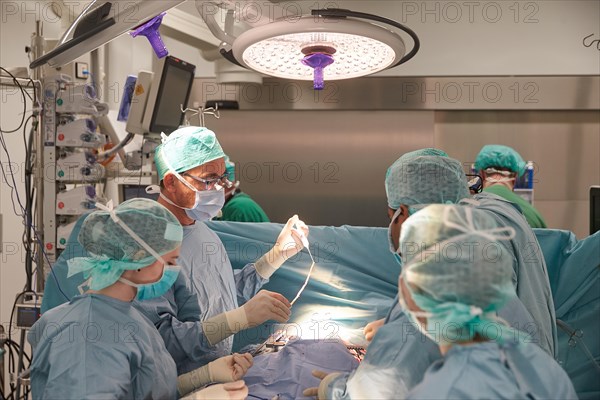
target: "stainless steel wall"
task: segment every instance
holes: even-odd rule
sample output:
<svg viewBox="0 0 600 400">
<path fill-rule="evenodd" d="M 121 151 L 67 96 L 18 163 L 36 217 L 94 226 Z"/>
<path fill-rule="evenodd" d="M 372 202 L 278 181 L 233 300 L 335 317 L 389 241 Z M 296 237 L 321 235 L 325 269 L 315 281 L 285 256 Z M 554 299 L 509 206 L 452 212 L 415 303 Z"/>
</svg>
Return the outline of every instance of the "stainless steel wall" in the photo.
<svg viewBox="0 0 600 400">
<path fill-rule="evenodd" d="M 441 96 L 437 98 L 435 92 L 427 92 L 419 102 L 409 96 L 398 96 L 397 91 L 412 81 L 393 78 L 386 81 L 375 79 L 371 88 L 365 80 L 338 84 L 315 101 L 311 90 L 285 81 L 267 81 L 259 97 L 247 88 L 220 87 L 215 91 L 214 83 L 199 80 L 195 85 L 190 104 L 196 101 L 202 104 L 208 99 L 239 100 L 242 110 L 223 110 L 221 120 L 207 117 L 206 125 L 217 133 L 226 151 L 238 165 L 238 173 L 243 189 L 261 204 L 273 221 L 282 222 L 296 212 L 312 225 L 351 225 L 384 226 L 388 225 L 384 180 L 386 168 L 403 153 L 419 148 L 433 146 L 443 149 L 468 167 L 484 144 L 499 143 L 514 147 L 526 159 L 536 162 L 535 205 L 543 214 L 550 227 L 572 230 L 580 237 L 587 236 L 589 227 L 588 186 L 600 184 L 600 119 L 598 77 L 557 78 L 557 87 L 570 88 L 567 95 L 560 97 L 549 79 L 513 78 L 522 89 L 530 80 L 538 84 L 536 103 L 501 105 L 488 101 L 475 101 L 472 105 L 465 99 L 459 108 L 452 102 L 454 97 L 444 98 L 444 85 L 462 85 L 459 81 L 442 78 L 428 78 L 427 88 L 436 87 L 436 82 L 442 82 Z M 500 79 L 478 78 L 493 82 L 497 81 L 508 88 L 516 86 Z M 581 86 L 583 79 L 595 84 L 586 88 Z M 362 98 L 364 110 L 350 110 L 361 105 Z"/>
<path fill-rule="evenodd" d="M 504 144 L 515 148 L 524 158 L 535 162 L 534 188 L 535 206 L 542 214 L 550 227 L 572 230 L 579 238 L 589 235 L 589 186 L 600 184 L 600 113 L 596 111 L 490 111 L 467 112 L 454 111 L 450 112 L 435 112 L 435 143 L 454 157 L 468 163 L 474 160 L 479 150 L 484 144 L 495 143 Z"/>
<path fill-rule="evenodd" d="M 283 222 L 296 212 L 310 225 L 352 225 L 383 226 L 387 224 L 384 178 L 387 167 L 402 153 L 434 144 L 434 125 L 433 112 L 424 111 L 390 112 L 386 111 L 365 113 L 348 111 L 227 111 L 219 120 L 207 119 L 207 126 L 216 132 L 225 150 L 237 164 L 237 173 L 242 189 L 258 201 L 273 221 Z"/>
</svg>

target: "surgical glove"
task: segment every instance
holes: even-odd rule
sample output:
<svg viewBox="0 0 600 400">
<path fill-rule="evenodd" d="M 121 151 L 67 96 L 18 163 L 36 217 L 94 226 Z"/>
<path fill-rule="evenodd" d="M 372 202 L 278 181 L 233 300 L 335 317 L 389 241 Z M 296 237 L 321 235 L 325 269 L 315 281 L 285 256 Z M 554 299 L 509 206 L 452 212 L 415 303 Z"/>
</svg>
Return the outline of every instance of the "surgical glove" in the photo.
<svg viewBox="0 0 600 400">
<path fill-rule="evenodd" d="M 291 304 L 285 297 L 278 293 L 262 290 L 241 307 L 217 315 L 208 319 L 202 323 L 203 330 L 210 345 L 213 346 L 226 338 L 239 332 L 242 330 L 259 325 L 269 320 L 274 320 L 278 322 L 286 322 L 289 318 L 291 314 Z"/>
<path fill-rule="evenodd" d="M 370 323 L 365 326 L 364 331 L 365 339 L 369 342 L 371 342 L 373 338 L 379 329 L 380 328 L 384 325 L 385 319 L 379 319 L 381 320 L 377 320 Z"/>
<path fill-rule="evenodd" d="M 316 397 L 317 400 L 325 400 L 327 397 L 327 387 L 331 381 L 337 377 L 339 373 L 328 373 L 323 371 L 317 370 L 313 370 L 312 373 L 313 376 L 322 380 L 318 387 L 307 388 L 303 392 L 304 397 Z"/>
<path fill-rule="evenodd" d="M 261 277 L 267 279 L 288 259 L 300 252 L 304 247 L 304 243 L 308 243 L 307 239 L 309 230 L 305 223 L 299 219 L 297 215 L 289 219 L 279 235 L 273 248 L 259 259 L 255 264 L 256 270 Z"/>
<path fill-rule="evenodd" d="M 182 396 L 210 383 L 223 383 L 236 381 L 244 376 L 253 363 L 252 356 L 248 353 L 242 355 L 235 353 L 235 354 L 223 357 L 209 363 L 209 364 L 178 377 L 177 386 L 179 395 Z"/>
<path fill-rule="evenodd" d="M 245 314 L 249 327 L 255 327 L 269 320 L 274 320 L 280 323 L 287 322 L 291 314 L 291 303 L 281 294 L 265 290 L 261 290 L 252 298 L 241 307 L 245 312 Z"/>
<path fill-rule="evenodd" d="M 216 399 L 223 400 L 244 400 L 248 395 L 248 388 L 243 380 L 234 382 L 216 385 L 211 386 L 189 396 L 185 397 L 185 400 L 212 400 Z"/>
<path fill-rule="evenodd" d="M 235 354 L 223 357 L 209 363 L 208 366 L 210 381 L 222 383 L 236 381 L 242 378 L 253 364 L 253 358 L 249 353 L 241 354 L 233 353 Z"/>
</svg>

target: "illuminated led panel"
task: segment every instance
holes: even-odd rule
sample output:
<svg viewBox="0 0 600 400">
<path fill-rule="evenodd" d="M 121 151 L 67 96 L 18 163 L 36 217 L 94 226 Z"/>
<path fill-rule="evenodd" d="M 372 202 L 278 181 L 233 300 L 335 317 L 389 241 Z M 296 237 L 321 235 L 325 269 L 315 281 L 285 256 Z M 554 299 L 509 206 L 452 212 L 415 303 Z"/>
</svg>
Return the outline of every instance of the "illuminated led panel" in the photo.
<svg viewBox="0 0 600 400">
<path fill-rule="evenodd" d="M 326 67 L 324 71 L 325 80 L 335 80 L 353 78 L 368 75 L 385 69 L 402 58 L 405 52 L 404 42 L 399 35 L 387 29 L 372 23 L 349 19 L 329 21 L 313 17 L 305 17 L 295 21 L 279 21 L 246 31 L 235 40 L 233 47 L 234 57 L 248 67 L 264 74 L 282 78 L 304 80 L 313 80 L 314 69 L 302 64 L 301 60 L 308 54 L 319 52 L 330 54 L 334 60 L 333 64 Z"/>
</svg>

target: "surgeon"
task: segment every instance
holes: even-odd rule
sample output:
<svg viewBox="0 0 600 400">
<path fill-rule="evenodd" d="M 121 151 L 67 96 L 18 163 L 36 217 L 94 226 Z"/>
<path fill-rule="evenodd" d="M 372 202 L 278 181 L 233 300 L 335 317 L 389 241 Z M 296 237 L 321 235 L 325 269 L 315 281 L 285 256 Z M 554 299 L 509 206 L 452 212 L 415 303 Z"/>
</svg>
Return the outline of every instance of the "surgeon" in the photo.
<svg viewBox="0 0 600 400">
<path fill-rule="evenodd" d="M 481 175 L 483 179 L 484 191 L 490 193 L 497 195 L 519 206 L 523 214 L 529 225 L 533 228 L 547 228 L 546 223 L 539 211 L 528 202 L 521 197 L 514 193 L 516 179 L 524 174 L 526 169 L 526 164 L 518 152 L 510 147 L 501 145 L 485 145 L 476 157 L 475 168 Z"/>
<path fill-rule="evenodd" d="M 405 223 L 401 234 L 400 247 L 404 264 L 399 282 L 400 304 L 414 325 L 438 345 L 443 358 L 429 367 L 423 380 L 408 394 L 407 399 L 526 399 L 576 399 L 577 395 L 567 374 L 552 357 L 537 346 L 524 341 L 525 334 L 510 327 L 496 314 L 515 294 L 512 279 L 512 255 L 500 250 L 492 258 L 486 248 L 501 248 L 498 243 L 508 240 L 515 233 L 513 228 L 498 225 L 488 213 L 468 207 L 433 205 L 418 212 Z"/>
<path fill-rule="evenodd" d="M 255 262 L 234 271 L 220 238 L 204 223 L 216 216 L 223 206 L 225 189 L 230 186 L 224 160 L 225 155 L 214 133 L 206 128 L 186 127 L 172 133 L 155 151 L 155 160 L 160 188 L 153 191 L 161 193 L 158 201 L 172 212 L 183 226 L 183 238 L 180 259 L 183 274 L 187 276 L 190 287 L 182 289 L 193 293 L 198 299 L 183 301 L 161 298 L 151 303 L 145 303 L 146 311 L 159 330 L 170 353 L 176 361 L 179 373 L 185 373 L 231 352 L 234 334 L 250 327 L 256 326 L 270 320 L 284 322 L 289 319 L 291 306 L 288 300 L 280 294 L 260 289 L 286 260 L 302 250 L 302 236 L 308 236 L 308 227 L 296 216 L 290 218 L 278 237 L 273 248 Z M 174 288 L 176 297 L 179 290 Z"/>
<path fill-rule="evenodd" d="M 241 378 L 252 364 L 249 355 L 233 355 L 217 360 L 200 370 L 193 371 L 178 383 L 175 365 L 154 325 L 131 304 L 134 298 L 142 302 L 160 296 L 170 289 L 180 272 L 177 262 L 184 231 L 175 216 L 156 202 L 145 199 L 133 199 L 113 209 L 111 201 L 107 206 L 97 205 L 101 210 L 88 215 L 81 228 L 79 240 L 90 256 L 74 258 L 68 261 L 70 274 L 83 273 L 89 280 L 90 291 L 45 313 L 29 332 L 28 339 L 33 349 L 33 359 L 30 371 L 33 399 L 134 398 L 173 398 L 212 382 L 233 382 Z M 248 390 L 241 381 L 229 384 L 211 387 L 210 391 L 194 393 L 197 398 L 212 399 L 244 399 Z"/>
<path fill-rule="evenodd" d="M 513 280 L 521 305 L 513 301 L 505 311 L 511 314 L 506 316 L 511 324 L 519 323 L 519 329 L 526 330 L 537 344 L 550 354 L 554 355 L 556 340 L 555 312 L 546 265 L 541 249 L 533 232 L 524 219 L 518 206 L 503 198 L 490 193 L 479 193 L 470 198 L 460 162 L 441 155 L 427 155 L 441 150 L 423 149 L 400 157 L 389 169 L 386 178 L 386 191 L 388 199 L 388 214 L 393 216 L 389 229 L 390 249 L 399 260 L 397 244 L 403 222 L 411 213 L 427 204 L 442 203 L 460 203 L 488 211 L 498 224 L 514 227 L 515 237 L 503 245 L 513 254 Z M 385 322 L 395 318 L 401 311 L 398 306 L 393 306 L 385 320 L 369 324 L 365 329 L 367 339 L 372 338 L 379 327 Z"/>
<path fill-rule="evenodd" d="M 470 197 L 470 193 L 464 182 L 462 166 L 457 161 L 450 158 L 447 153 L 442 150 L 434 148 L 425 148 L 404 154 L 389 167 L 386 174 L 385 185 L 388 202 L 388 215 L 391 221 L 388 231 L 388 235 L 390 250 L 399 263 L 401 263 L 400 256 L 396 253 L 397 246 L 393 245 L 398 241 L 401 225 L 409 216 L 409 206 L 417 206 L 421 204 L 450 203 L 458 203 L 461 199 Z M 385 323 L 396 319 L 401 311 L 396 301 L 386 317 L 368 324 L 364 330 L 366 341 L 371 341 L 378 330 Z"/>
<path fill-rule="evenodd" d="M 224 159 L 229 181 L 234 183 L 229 188 L 225 188 L 225 203 L 217 219 L 215 220 L 239 222 L 271 222 L 263 209 L 247 194 L 241 191 L 239 187 L 240 182 L 236 180 L 235 173 L 235 165 L 226 154 Z"/>
<path fill-rule="evenodd" d="M 430 204 L 451 203 L 463 203 L 467 206 L 484 210 L 501 226 L 512 226 L 516 232 L 514 238 L 502 244 L 503 248 L 512 255 L 513 269 L 513 282 L 520 296 L 512 300 L 501 311 L 501 316 L 513 326 L 527 331 L 532 336 L 530 340 L 553 356 L 555 332 L 553 304 L 545 264 L 537 240 L 517 209 L 511 203 L 491 194 L 480 194 L 471 199 L 465 175 L 459 162 L 446 156 L 440 149 L 423 149 L 401 156 L 388 170 L 385 183 L 391 221 L 388 232 L 390 250 L 402 267 L 399 242 L 402 225 L 412 214 Z M 366 338 L 371 339 L 366 357 L 356 371 L 335 376 L 328 388 L 327 398 L 338 399 L 351 399 L 352 388 L 365 387 L 380 389 L 391 387 L 397 397 L 405 396 L 423 377 L 425 370 L 442 356 L 436 344 L 418 331 L 411 331 L 407 316 L 396 300 L 385 319 L 369 324 L 365 329 Z M 385 398 L 386 392 L 373 394 Z"/>
</svg>

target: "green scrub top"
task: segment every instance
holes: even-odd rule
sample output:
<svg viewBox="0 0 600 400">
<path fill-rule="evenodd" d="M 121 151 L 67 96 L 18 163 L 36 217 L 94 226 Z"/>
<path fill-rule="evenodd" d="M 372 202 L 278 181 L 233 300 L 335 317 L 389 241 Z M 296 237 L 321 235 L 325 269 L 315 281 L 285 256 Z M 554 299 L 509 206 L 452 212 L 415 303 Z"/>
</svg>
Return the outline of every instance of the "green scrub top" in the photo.
<svg viewBox="0 0 600 400">
<path fill-rule="evenodd" d="M 516 204 L 521 208 L 523 214 L 529 225 L 533 228 L 547 228 L 547 225 L 540 213 L 528 202 L 508 188 L 502 185 L 493 185 L 484 189 L 484 191 L 495 194 L 506 199 L 507 200 Z"/>
<path fill-rule="evenodd" d="M 224 206 L 222 209 L 222 216 L 218 219 L 223 221 L 246 222 L 271 222 L 264 211 L 250 196 L 243 192 L 239 192 L 234 195 Z"/>
</svg>

